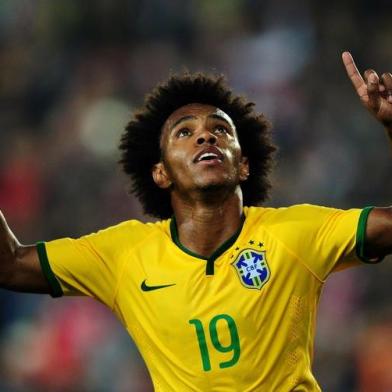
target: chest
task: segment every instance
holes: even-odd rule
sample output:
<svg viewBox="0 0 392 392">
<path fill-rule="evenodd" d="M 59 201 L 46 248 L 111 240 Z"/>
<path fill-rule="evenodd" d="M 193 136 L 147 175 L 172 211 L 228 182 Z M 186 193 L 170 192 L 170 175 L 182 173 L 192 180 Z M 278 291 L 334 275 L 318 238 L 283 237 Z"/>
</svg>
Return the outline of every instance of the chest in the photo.
<svg viewBox="0 0 392 392">
<path fill-rule="evenodd" d="M 214 261 L 213 274 L 206 274 L 207 261 L 187 255 L 170 245 L 153 248 L 147 252 L 133 253 L 133 261 L 126 264 L 119 286 L 117 298 L 117 311 L 147 361 L 155 363 L 157 357 L 162 358 L 157 362 L 167 361 L 176 369 L 186 364 L 187 370 L 197 375 L 204 374 L 220 369 L 231 368 L 239 372 L 234 379 L 251 377 L 249 363 L 254 370 L 263 364 L 269 372 L 265 360 L 267 354 L 271 365 L 281 357 L 289 361 L 298 344 L 306 340 L 313 319 L 316 289 L 306 270 L 282 248 L 277 243 L 250 238 L 236 243 Z"/>
<path fill-rule="evenodd" d="M 132 258 L 124 268 L 124 272 L 119 283 L 118 304 L 128 328 L 133 324 L 150 325 L 159 330 L 161 334 L 169 336 L 173 333 L 173 326 L 188 325 L 193 320 L 208 321 L 219 315 L 229 315 L 242 329 L 252 328 L 259 329 L 266 323 L 271 323 L 274 318 L 290 311 L 293 303 L 305 304 L 314 292 L 311 278 L 306 270 L 287 251 L 274 241 L 268 238 L 255 235 L 237 242 L 213 261 L 190 256 L 171 244 L 140 249 L 132 254 Z M 225 321 L 217 323 L 226 329 Z"/>
</svg>

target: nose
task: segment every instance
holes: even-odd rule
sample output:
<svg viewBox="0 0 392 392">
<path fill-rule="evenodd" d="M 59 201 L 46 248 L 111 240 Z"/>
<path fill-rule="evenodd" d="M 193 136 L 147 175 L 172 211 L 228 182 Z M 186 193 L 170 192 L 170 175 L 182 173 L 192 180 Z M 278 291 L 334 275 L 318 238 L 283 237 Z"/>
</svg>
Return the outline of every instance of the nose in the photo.
<svg viewBox="0 0 392 392">
<path fill-rule="evenodd" d="M 217 139 L 215 135 L 207 131 L 203 131 L 197 138 L 196 141 L 198 145 L 201 145 L 206 143 L 211 145 L 215 145 L 217 141 Z"/>
</svg>

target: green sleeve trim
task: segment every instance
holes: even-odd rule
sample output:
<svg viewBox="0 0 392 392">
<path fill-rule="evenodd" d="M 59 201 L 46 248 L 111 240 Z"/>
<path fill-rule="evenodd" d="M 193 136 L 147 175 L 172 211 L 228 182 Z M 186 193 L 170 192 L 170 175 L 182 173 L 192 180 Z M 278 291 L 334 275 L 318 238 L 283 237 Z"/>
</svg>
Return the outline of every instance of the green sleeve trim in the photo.
<svg viewBox="0 0 392 392">
<path fill-rule="evenodd" d="M 361 212 L 358 223 L 356 238 L 356 253 L 358 258 L 365 263 L 372 264 L 378 263 L 378 262 L 382 261 L 382 258 L 373 259 L 369 259 L 365 253 L 366 237 L 366 230 L 368 217 L 370 213 L 374 207 L 372 206 L 370 207 L 365 207 Z"/>
<path fill-rule="evenodd" d="M 49 284 L 51 290 L 50 295 L 55 298 L 63 296 L 63 292 L 61 287 L 57 279 L 50 266 L 46 250 L 45 243 L 43 242 L 38 242 L 36 245 L 37 250 L 41 267 L 44 274 Z"/>
</svg>

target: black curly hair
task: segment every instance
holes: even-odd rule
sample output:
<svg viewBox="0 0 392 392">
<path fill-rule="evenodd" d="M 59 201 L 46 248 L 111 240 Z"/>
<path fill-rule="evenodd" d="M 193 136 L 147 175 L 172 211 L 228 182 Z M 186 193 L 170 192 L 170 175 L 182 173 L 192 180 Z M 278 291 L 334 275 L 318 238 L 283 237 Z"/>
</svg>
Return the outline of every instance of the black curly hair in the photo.
<svg viewBox="0 0 392 392">
<path fill-rule="evenodd" d="M 131 179 L 131 191 L 140 200 L 145 213 L 161 219 L 168 219 L 173 213 L 169 192 L 158 187 L 152 179 L 152 167 L 161 160 L 160 139 L 162 127 L 168 117 L 177 109 L 188 104 L 195 103 L 212 105 L 222 110 L 229 115 L 235 124 L 243 155 L 249 159 L 250 174 L 247 180 L 241 183 L 244 205 L 257 205 L 266 200 L 271 185 L 268 178 L 273 164 L 273 156 L 276 149 L 271 139 L 270 124 L 263 114 L 254 113 L 254 103 L 248 102 L 242 96 L 235 96 L 226 84 L 224 76 L 218 75 L 211 76 L 201 73 L 183 73 L 185 74 L 171 76 L 167 81 L 157 86 L 145 99 L 144 106 L 136 113 L 126 127 L 121 139 L 120 148 L 122 154 L 120 162 L 125 172 Z"/>
</svg>

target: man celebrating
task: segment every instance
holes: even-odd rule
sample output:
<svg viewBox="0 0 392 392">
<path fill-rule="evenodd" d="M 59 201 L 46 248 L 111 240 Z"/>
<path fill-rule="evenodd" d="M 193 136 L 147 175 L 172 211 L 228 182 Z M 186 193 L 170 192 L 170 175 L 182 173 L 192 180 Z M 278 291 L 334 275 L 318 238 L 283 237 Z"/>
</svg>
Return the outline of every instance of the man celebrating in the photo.
<svg viewBox="0 0 392 392">
<path fill-rule="evenodd" d="M 121 142 L 123 168 L 132 179 L 132 190 L 140 200 L 146 213 L 162 219 L 156 223 L 126 222 L 78 239 L 65 238 L 32 246 L 21 246 L 1 216 L 0 247 L 0 282 L 2 287 L 13 290 L 64 295 L 88 295 L 107 305 L 119 318 L 134 340 L 147 364 L 156 391 L 320 391 L 311 371 L 315 319 L 318 300 L 323 283 L 331 272 L 364 262 L 376 263 L 392 251 L 392 207 L 342 210 L 309 205 L 297 205 L 286 208 L 255 207 L 266 199 L 269 188 L 268 178 L 275 149 L 270 139 L 269 124 L 263 115 L 255 114 L 252 104 L 232 94 L 221 78 L 187 74 L 173 77 L 155 89 L 128 125 Z M 379 78 L 375 71 L 369 70 L 361 77 L 349 52 L 344 52 L 343 59 L 347 72 L 363 104 L 385 127 L 392 141 L 392 74 L 386 73 Z"/>
</svg>

